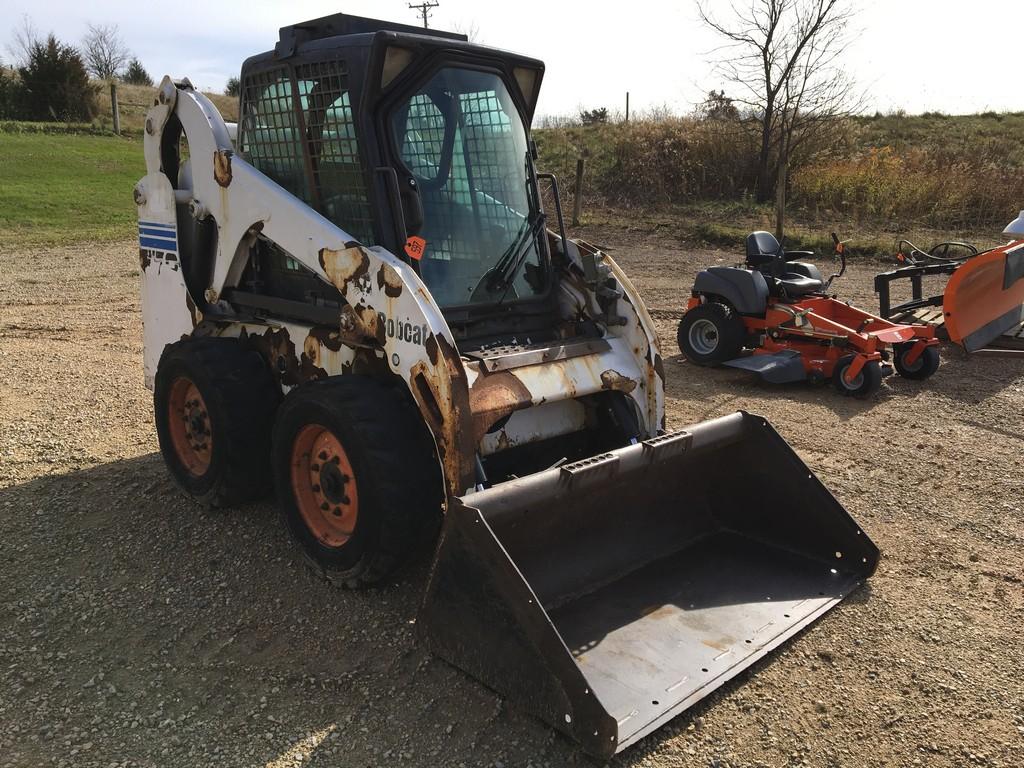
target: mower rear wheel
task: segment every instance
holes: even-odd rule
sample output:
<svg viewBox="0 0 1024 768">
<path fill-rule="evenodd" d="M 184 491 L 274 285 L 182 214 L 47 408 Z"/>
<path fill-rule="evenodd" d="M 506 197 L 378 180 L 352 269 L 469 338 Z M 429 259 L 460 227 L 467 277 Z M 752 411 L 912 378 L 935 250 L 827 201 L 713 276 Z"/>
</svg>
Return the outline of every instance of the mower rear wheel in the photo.
<svg viewBox="0 0 1024 768">
<path fill-rule="evenodd" d="M 923 380 L 928 378 L 936 372 L 940 363 L 940 357 L 937 345 L 927 346 L 913 363 L 909 364 L 905 361 L 916 342 L 907 342 L 894 346 L 894 365 L 897 371 L 902 377 L 915 380 Z"/>
<path fill-rule="evenodd" d="M 677 334 L 677 342 L 681 351 L 691 363 L 708 366 L 720 364 L 737 357 L 742 350 L 745 332 L 743 321 L 730 306 L 717 302 L 708 302 L 687 310 L 679 324 Z"/>
<path fill-rule="evenodd" d="M 880 388 L 882 380 L 881 364 L 876 360 L 868 361 L 852 381 L 847 381 L 845 375 L 846 371 L 855 359 L 853 355 L 849 355 L 842 358 L 836 363 L 833 373 L 833 383 L 836 389 L 843 395 L 860 399 L 865 399 L 876 393 Z"/>
<path fill-rule="evenodd" d="M 323 579 L 354 589 L 379 581 L 408 559 L 418 546 L 433 540 L 439 527 L 443 495 L 441 474 L 431 437 L 416 407 L 399 389 L 366 376 L 351 374 L 306 384 L 290 392 L 281 406 L 273 431 L 273 473 L 279 507 L 285 527 L 302 549 L 308 563 Z"/>
</svg>

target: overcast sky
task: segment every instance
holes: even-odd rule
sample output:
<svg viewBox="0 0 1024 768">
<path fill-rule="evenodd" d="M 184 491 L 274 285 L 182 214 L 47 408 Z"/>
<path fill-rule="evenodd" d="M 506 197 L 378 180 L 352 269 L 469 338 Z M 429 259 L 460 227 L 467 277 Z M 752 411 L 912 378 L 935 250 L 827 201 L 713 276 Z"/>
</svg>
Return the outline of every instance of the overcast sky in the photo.
<svg viewBox="0 0 1024 768">
<path fill-rule="evenodd" d="M 629 90 L 633 110 L 663 105 L 687 113 L 709 88 L 720 86 L 712 68 L 716 38 L 699 23 L 693 0 L 606 2 L 599 0 L 582 3 L 551 0 L 440 0 L 430 25 L 445 29 L 476 27 L 479 42 L 532 55 L 547 62 L 539 115 L 572 114 L 580 107 L 621 109 Z M 1024 110 L 1019 47 L 1013 36 L 1024 16 L 1020 0 L 974 0 L 968 4 L 936 0 L 860 0 L 857 24 L 863 31 L 847 52 L 845 65 L 867 92 L 870 109 L 964 113 L 988 110 Z M 247 55 L 272 49 L 280 26 L 340 11 L 418 24 L 418 13 L 409 9 L 407 0 L 365 0 L 274 2 L 263 0 L 175 0 L 169 3 L 142 3 L 137 0 L 0 0 L 0 38 L 4 40 L 3 61 L 11 60 L 6 48 L 13 26 L 27 13 L 41 33 L 52 31 L 61 39 L 77 44 L 89 23 L 117 23 L 125 41 L 156 80 L 164 74 L 186 77 L 205 89 L 220 90 Z M 723 13 L 728 14 L 729 0 L 711 0 Z"/>
</svg>

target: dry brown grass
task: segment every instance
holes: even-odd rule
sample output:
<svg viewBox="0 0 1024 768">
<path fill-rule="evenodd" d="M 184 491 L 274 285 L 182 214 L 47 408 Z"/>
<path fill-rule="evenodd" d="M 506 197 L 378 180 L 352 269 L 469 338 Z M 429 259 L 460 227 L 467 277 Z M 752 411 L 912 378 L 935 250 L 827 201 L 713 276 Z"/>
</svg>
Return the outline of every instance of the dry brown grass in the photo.
<svg viewBox="0 0 1024 768">
<path fill-rule="evenodd" d="M 120 82 L 117 87 L 121 127 L 121 131 L 143 131 L 145 115 L 154 102 L 156 91 L 155 87 L 128 85 Z M 203 92 L 219 110 L 226 121 L 235 122 L 238 118 L 238 98 L 217 93 Z M 97 99 L 99 107 L 99 116 L 96 121 L 103 127 L 110 127 L 112 123 L 110 88 L 106 83 L 99 83 L 99 91 Z"/>
</svg>

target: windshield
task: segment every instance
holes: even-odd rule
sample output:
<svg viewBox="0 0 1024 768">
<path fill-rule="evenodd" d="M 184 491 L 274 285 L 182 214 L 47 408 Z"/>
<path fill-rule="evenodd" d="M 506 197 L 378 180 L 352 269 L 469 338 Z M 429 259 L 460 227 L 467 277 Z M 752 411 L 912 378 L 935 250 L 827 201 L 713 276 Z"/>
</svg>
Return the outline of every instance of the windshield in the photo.
<svg viewBox="0 0 1024 768">
<path fill-rule="evenodd" d="M 423 206 L 423 226 L 420 235 L 426 242 L 420 265 L 422 277 L 442 307 L 510 301 L 543 293 L 545 289 L 540 249 L 543 228 L 530 178 L 526 131 L 506 86 L 496 74 L 447 67 L 439 72 L 392 112 L 390 123 L 400 158 L 417 181 Z"/>
</svg>

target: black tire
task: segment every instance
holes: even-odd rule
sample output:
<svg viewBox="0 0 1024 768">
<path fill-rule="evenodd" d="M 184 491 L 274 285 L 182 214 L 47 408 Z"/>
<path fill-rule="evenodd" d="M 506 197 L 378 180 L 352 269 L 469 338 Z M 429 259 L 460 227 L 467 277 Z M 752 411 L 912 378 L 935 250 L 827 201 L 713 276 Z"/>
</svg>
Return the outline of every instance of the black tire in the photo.
<svg viewBox="0 0 1024 768">
<path fill-rule="evenodd" d="M 199 503 L 207 507 L 226 507 L 261 498 L 271 491 L 270 470 L 270 441 L 274 414 L 281 398 L 280 392 L 266 363 L 256 351 L 244 348 L 235 338 L 188 338 L 168 345 L 161 356 L 154 382 L 154 413 L 160 448 L 166 464 L 176 483 Z M 192 383 L 203 401 L 203 433 L 209 438 L 203 469 L 186 466 L 187 454 L 176 448 L 171 410 L 173 392 L 183 381 Z"/>
<path fill-rule="evenodd" d="M 439 528 L 443 498 L 442 478 L 432 439 L 417 408 L 405 392 L 369 377 L 352 374 L 310 383 L 290 392 L 281 406 L 273 429 L 273 473 L 279 507 L 285 527 L 301 548 L 308 565 L 327 580 L 353 589 L 378 582 L 409 559 L 418 546 L 434 541 Z M 355 478 L 357 510 L 349 539 L 332 546 L 327 545 L 304 519 L 292 480 L 294 470 L 300 484 L 304 476 L 292 456 L 303 429 L 311 424 L 327 430 L 341 446 Z M 352 490 L 345 475 L 346 493 Z"/>
<path fill-rule="evenodd" d="M 915 341 L 894 345 L 893 354 L 893 363 L 898 374 L 903 377 L 914 380 L 923 380 L 929 378 L 938 370 L 940 363 L 940 354 L 936 345 L 925 347 L 921 354 L 913 364 L 909 365 L 905 362 L 905 358 L 914 347 Z"/>
<path fill-rule="evenodd" d="M 865 399 L 875 394 L 880 388 L 882 380 L 881 364 L 876 360 L 868 361 L 862 368 L 856 379 L 852 384 L 845 381 L 843 377 L 846 370 L 852 363 L 854 359 L 854 355 L 848 355 L 839 360 L 834 368 L 832 380 L 836 389 L 843 395 L 860 399 Z"/>
<path fill-rule="evenodd" d="M 681 351 L 691 363 L 707 366 L 716 365 L 738 357 L 742 350 L 745 334 L 742 318 L 730 307 L 718 302 L 707 302 L 687 311 L 680 321 L 677 332 L 677 342 Z"/>
</svg>

